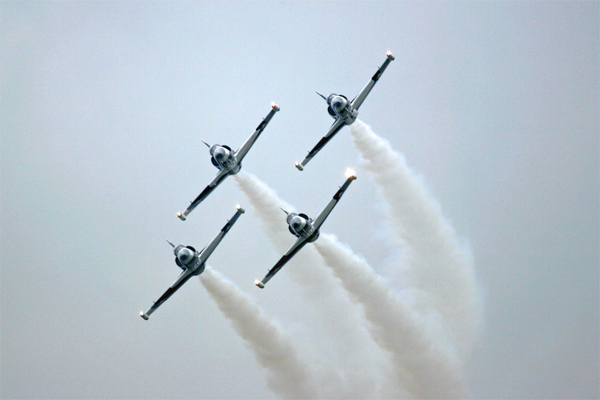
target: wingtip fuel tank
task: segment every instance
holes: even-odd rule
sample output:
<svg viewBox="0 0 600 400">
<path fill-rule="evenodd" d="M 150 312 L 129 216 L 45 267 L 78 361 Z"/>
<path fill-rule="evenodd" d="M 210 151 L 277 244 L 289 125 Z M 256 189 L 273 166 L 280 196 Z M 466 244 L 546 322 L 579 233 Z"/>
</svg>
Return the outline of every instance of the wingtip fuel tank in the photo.
<svg viewBox="0 0 600 400">
<path fill-rule="evenodd" d="M 355 171 L 351 168 L 347 168 L 346 172 L 345 173 L 346 178 L 353 180 L 356 180 L 356 175 Z"/>
</svg>

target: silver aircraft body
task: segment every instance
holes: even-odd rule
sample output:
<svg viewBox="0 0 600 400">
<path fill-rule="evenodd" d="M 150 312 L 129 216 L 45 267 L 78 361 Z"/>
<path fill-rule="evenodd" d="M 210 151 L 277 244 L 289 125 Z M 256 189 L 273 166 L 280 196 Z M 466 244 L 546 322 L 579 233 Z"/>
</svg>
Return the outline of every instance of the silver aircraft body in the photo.
<svg viewBox="0 0 600 400">
<path fill-rule="evenodd" d="M 344 95 L 334 93 L 326 97 L 318 92 L 319 96 L 326 100 L 328 107 L 327 109 L 330 116 L 335 120 L 327 133 L 308 154 L 302 162 L 296 162 L 295 165 L 301 172 L 307 163 L 339 132 L 345 125 L 351 125 L 356 119 L 358 115 L 358 110 L 391 61 L 395 59 L 391 52 L 387 52 L 387 57 L 385 61 L 358 95 L 351 101 Z"/>
<path fill-rule="evenodd" d="M 183 271 L 175 282 L 151 307 L 147 312 L 140 311 L 140 315 L 143 319 L 148 320 L 149 316 L 168 299 L 193 276 L 201 275 L 205 268 L 205 263 L 217 246 L 237 220 L 245 211 L 241 206 L 237 206 L 237 211 L 217 235 L 200 253 L 191 246 L 186 246 L 180 245 L 176 246 L 169 242 L 174 249 L 175 258 L 175 262 Z"/>
<path fill-rule="evenodd" d="M 228 176 L 237 174 L 240 170 L 242 166 L 242 161 L 276 112 L 280 110 L 276 103 L 271 104 L 272 109 L 269 113 L 258 126 L 255 131 L 238 150 L 234 152 L 229 146 L 216 144 L 212 146 L 203 141 L 204 144 L 208 146 L 211 157 L 211 162 L 219 171 L 213 180 L 198 196 L 189 206 L 184 212 L 178 212 L 177 215 L 181 220 L 185 221 L 188 215 Z"/>
<path fill-rule="evenodd" d="M 334 195 L 333 198 L 321 212 L 314 221 L 305 214 L 288 213 L 284 210 L 287 215 L 288 228 L 291 233 L 298 238 L 292 246 L 266 275 L 261 281 L 256 280 L 255 285 L 262 289 L 265 285 L 294 255 L 300 251 L 305 244 L 313 242 L 319 237 L 319 230 L 322 225 L 349 186 L 356 177 L 352 171 L 345 182 Z"/>
</svg>

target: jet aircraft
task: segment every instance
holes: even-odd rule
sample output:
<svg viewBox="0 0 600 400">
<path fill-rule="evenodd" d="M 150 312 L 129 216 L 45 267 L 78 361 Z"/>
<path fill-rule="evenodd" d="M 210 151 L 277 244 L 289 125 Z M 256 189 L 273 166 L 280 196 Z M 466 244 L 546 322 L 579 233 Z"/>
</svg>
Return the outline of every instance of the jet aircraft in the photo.
<svg viewBox="0 0 600 400">
<path fill-rule="evenodd" d="M 174 248 L 175 262 L 183 271 L 175 282 L 151 307 L 147 312 L 140 311 L 140 315 L 143 319 L 148 320 L 150 315 L 167 300 L 193 276 L 201 275 L 205 268 L 205 263 L 220 242 L 237 220 L 245 211 L 239 204 L 236 212 L 233 216 L 225 225 L 216 237 L 200 252 L 196 251 L 192 246 L 174 245 L 170 242 L 167 242 Z"/>
<path fill-rule="evenodd" d="M 301 172 L 307 163 L 342 129 L 344 125 L 351 125 L 356 119 L 358 115 L 358 109 L 379 79 L 387 67 L 395 58 L 388 50 L 386 60 L 363 89 L 352 101 L 348 101 L 347 97 L 343 95 L 334 93 L 326 97 L 322 94 L 318 92 L 316 93 L 320 96 L 327 102 L 328 106 L 327 110 L 330 116 L 335 119 L 333 124 L 327 133 L 308 154 L 301 163 L 297 162 L 294 164 Z"/>
<path fill-rule="evenodd" d="M 278 104 L 272 103 L 271 105 L 272 109 L 269 113 L 258 126 L 255 131 L 246 141 L 239 150 L 234 152 L 229 146 L 216 144 L 212 146 L 203 141 L 204 144 L 209 147 L 209 151 L 211 156 L 211 162 L 219 171 L 217 175 L 214 179 L 199 195 L 189 206 L 183 213 L 179 212 L 176 215 L 184 222 L 187 216 L 228 176 L 237 174 L 240 170 L 242 166 L 242 161 L 250 149 L 276 112 L 280 110 Z"/>
<path fill-rule="evenodd" d="M 297 240 L 283 257 L 277 262 L 273 268 L 269 270 L 267 274 L 262 281 L 256 280 L 255 285 L 262 289 L 265 285 L 293 256 L 300 251 L 305 244 L 313 242 L 319 237 L 319 229 L 325 220 L 341 198 L 343 194 L 356 177 L 353 171 L 349 171 L 347 180 L 345 182 L 335 194 L 333 198 L 321 212 L 314 221 L 305 214 L 288 213 L 287 211 L 283 210 L 287 215 L 288 228 L 291 233 L 298 238 Z"/>
</svg>

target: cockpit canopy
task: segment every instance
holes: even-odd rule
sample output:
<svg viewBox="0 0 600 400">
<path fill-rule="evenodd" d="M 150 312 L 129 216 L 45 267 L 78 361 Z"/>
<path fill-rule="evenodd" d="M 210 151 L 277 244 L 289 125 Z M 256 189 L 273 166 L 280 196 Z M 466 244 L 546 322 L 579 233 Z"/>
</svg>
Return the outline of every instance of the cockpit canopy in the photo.
<svg viewBox="0 0 600 400">
<path fill-rule="evenodd" d="M 332 98 L 330 103 L 333 110 L 340 112 L 345 108 L 348 102 L 346 101 L 348 100 L 343 97 L 338 95 Z"/>
<path fill-rule="evenodd" d="M 231 152 L 227 149 L 223 147 L 218 147 L 212 154 L 216 161 L 220 163 L 222 163 L 230 157 Z"/>
<path fill-rule="evenodd" d="M 217 144 L 210 147 L 211 161 L 213 165 L 219 169 L 223 167 L 229 167 L 235 164 L 235 157 L 234 153 L 230 147 L 226 145 L 219 145 Z"/>
<path fill-rule="evenodd" d="M 177 259 L 181 264 L 185 265 L 187 264 L 194 259 L 195 254 L 195 250 L 193 248 L 180 245 L 173 249 Z"/>
<path fill-rule="evenodd" d="M 288 217 L 288 223 L 293 230 L 298 233 L 299 233 L 303 230 L 307 223 L 306 219 L 303 218 L 297 215 L 291 215 L 289 216 Z"/>
<path fill-rule="evenodd" d="M 313 231 L 312 220 L 305 214 L 301 214 L 291 213 L 287 215 L 287 220 L 289 231 L 297 237 L 307 237 L 312 235 Z"/>
</svg>

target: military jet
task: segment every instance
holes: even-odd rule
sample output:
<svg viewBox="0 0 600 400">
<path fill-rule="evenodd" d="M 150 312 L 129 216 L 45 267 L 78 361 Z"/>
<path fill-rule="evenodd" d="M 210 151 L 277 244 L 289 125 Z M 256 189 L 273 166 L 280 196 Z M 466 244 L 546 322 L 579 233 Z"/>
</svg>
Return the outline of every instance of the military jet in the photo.
<svg viewBox="0 0 600 400">
<path fill-rule="evenodd" d="M 333 198 L 317 217 L 314 221 L 305 214 L 288 213 L 287 211 L 283 210 L 287 215 L 287 222 L 289 231 L 298 238 L 297 240 L 283 257 L 277 262 L 273 268 L 269 270 L 267 274 L 262 281 L 256 280 L 255 285 L 262 289 L 265 285 L 293 256 L 300 251 L 305 244 L 313 242 L 319 237 L 319 229 L 325 220 L 341 198 L 343 194 L 356 177 L 353 171 L 350 170 L 346 181 L 335 194 Z"/>
<path fill-rule="evenodd" d="M 246 141 L 239 150 L 234 152 L 229 146 L 216 144 L 212 146 L 203 141 L 203 142 L 209 149 L 212 164 L 220 171 L 214 179 L 199 195 L 189 206 L 183 213 L 179 212 L 176 215 L 184 222 L 187 216 L 228 176 L 237 174 L 240 170 L 242 166 L 242 161 L 250 149 L 276 112 L 280 110 L 276 103 L 271 104 L 272 109 L 269 113 L 258 126 L 255 131 Z"/>
<path fill-rule="evenodd" d="M 241 206 L 236 206 L 237 211 L 233 216 L 225 225 L 216 237 L 200 252 L 196 251 L 192 246 L 174 245 L 170 242 L 167 242 L 174 248 L 175 262 L 183 271 L 175 282 L 152 306 L 147 312 L 140 311 L 140 315 L 143 319 L 148 320 L 150 315 L 167 300 L 193 276 L 201 275 L 205 268 L 205 263 L 220 242 L 237 220 L 245 211 Z"/>
<path fill-rule="evenodd" d="M 308 154 L 301 163 L 297 162 L 294 164 L 301 172 L 307 163 L 342 129 L 344 125 L 351 125 L 356 119 L 358 115 L 358 109 L 379 79 L 387 67 L 395 58 L 388 50 L 386 60 L 363 89 L 352 101 L 348 101 L 347 97 L 343 95 L 334 93 L 326 97 L 318 92 L 316 93 L 320 96 L 327 102 L 328 106 L 327 110 L 329 114 L 335 121 L 327 133 Z"/>
</svg>

